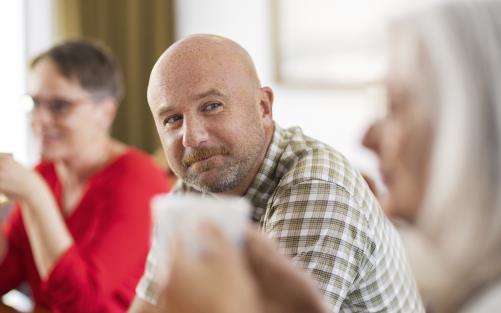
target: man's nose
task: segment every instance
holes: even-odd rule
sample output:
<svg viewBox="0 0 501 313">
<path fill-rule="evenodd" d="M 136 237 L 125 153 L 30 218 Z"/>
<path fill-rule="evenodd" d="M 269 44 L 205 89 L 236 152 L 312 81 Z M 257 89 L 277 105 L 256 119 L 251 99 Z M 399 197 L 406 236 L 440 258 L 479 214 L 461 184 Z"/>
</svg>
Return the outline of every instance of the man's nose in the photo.
<svg viewBox="0 0 501 313">
<path fill-rule="evenodd" d="M 200 145 L 208 140 L 208 132 L 203 122 L 198 119 L 185 118 L 183 121 L 183 138 L 182 142 L 184 147 L 199 147 Z"/>
</svg>

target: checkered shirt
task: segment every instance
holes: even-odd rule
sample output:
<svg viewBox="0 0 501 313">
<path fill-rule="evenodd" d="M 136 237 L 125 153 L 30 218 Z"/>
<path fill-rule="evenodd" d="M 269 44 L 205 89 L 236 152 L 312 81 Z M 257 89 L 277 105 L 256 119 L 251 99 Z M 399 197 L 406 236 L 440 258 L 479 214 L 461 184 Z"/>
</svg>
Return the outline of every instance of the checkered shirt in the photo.
<svg viewBox="0 0 501 313">
<path fill-rule="evenodd" d="M 308 272 L 314 279 L 334 312 L 425 312 L 405 256 L 399 235 L 384 214 L 359 173 L 353 169 L 345 158 L 329 146 L 304 135 L 299 128 L 282 129 L 277 124 L 273 138 L 262 165 L 245 196 L 255 207 L 253 218 L 267 235 L 278 243 L 280 250 L 292 259 L 293 263 Z M 152 304 L 156 303 L 158 289 L 153 278 L 156 264 L 154 254 L 150 252 L 146 271 L 136 291 L 138 296 Z M 185 184 L 180 184 L 175 190 L 179 192 L 194 191 Z"/>
</svg>

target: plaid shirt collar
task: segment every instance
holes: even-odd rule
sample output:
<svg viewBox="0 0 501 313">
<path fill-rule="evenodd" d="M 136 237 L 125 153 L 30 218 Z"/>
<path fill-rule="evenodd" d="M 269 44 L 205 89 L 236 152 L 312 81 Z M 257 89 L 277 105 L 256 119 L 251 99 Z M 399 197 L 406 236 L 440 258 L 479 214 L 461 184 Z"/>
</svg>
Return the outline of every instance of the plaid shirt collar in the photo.
<svg viewBox="0 0 501 313">
<path fill-rule="evenodd" d="M 275 123 L 275 130 L 270 144 L 260 168 L 253 180 L 244 197 L 252 203 L 254 210 L 252 217 L 254 222 L 261 222 L 266 211 L 267 203 L 274 191 L 281 178 L 285 172 L 285 168 L 280 163 L 280 159 L 284 150 L 283 144 L 284 140 L 284 132 L 282 128 Z"/>
</svg>

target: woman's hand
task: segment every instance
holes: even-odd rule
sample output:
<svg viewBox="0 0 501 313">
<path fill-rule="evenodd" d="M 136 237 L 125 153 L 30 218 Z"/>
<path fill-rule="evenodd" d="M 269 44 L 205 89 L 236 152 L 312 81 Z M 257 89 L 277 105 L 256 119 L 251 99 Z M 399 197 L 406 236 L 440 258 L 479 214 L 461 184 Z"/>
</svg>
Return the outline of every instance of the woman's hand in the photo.
<svg viewBox="0 0 501 313">
<path fill-rule="evenodd" d="M 13 159 L 10 154 L 0 153 L 0 193 L 4 194 L 10 198 L 28 202 L 30 202 L 31 198 L 40 192 L 40 189 L 46 188 L 46 185 L 42 178 L 35 172 L 25 167 Z"/>
<path fill-rule="evenodd" d="M 168 312 L 224 313 L 228 312 L 277 313 L 325 313 L 329 311 L 323 301 L 323 297 L 311 279 L 299 269 L 295 268 L 288 259 L 278 253 L 269 240 L 252 228 L 247 232 L 244 256 L 228 242 L 216 227 L 209 225 L 204 230 L 205 253 L 201 257 L 190 255 L 179 243 L 171 253 L 173 259 L 168 282 L 164 290 L 165 298 L 161 300 L 160 305 L 165 307 Z"/>
<path fill-rule="evenodd" d="M 201 238 L 203 238 L 204 249 L 201 255 L 194 255 L 182 247 L 181 243 L 174 244 L 175 248 L 171 250 L 172 260 L 168 282 L 164 292 L 166 312 L 201 313 L 231 313 L 235 312 L 244 313 L 262 313 L 261 304 L 258 294 L 257 287 L 246 262 L 241 253 L 231 245 L 218 228 L 210 224 L 204 224 L 201 228 Z"/>
</svg>

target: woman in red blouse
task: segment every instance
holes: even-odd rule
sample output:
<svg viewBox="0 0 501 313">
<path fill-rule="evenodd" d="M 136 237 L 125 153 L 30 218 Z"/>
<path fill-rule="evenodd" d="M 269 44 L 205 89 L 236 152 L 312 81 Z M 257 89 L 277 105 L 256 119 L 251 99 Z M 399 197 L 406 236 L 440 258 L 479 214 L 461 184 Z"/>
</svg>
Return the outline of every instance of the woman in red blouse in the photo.
<svg viewBox="0 0 501 313">
<path fill-rule="evenodd" d="M 18 201 L 0 232 L 0 296 L 16 287 L 23 281 L 29 282 L 36 305 L 45 307 L 55 312 L 125 312 L 134 294 L 134 288 L 142 273 L 149 245 L 150 219 L 149 201 L 153 195 L 168 191 L 168 183 L 163 173 L 148 156 L 111 138 L 109 132 L 121 94 L 121 83 L 118 68 L 110 55 L 97 45 L 82 41 L 68 41 L 52 48 L 35 59 L 32 63 L 28 90 L 33 100 L 32 126 L 40 141 L 42 161 L 33 171 L 25 168 L 7 155 L 0 155 L 0 191 Z"/>
</svg>

